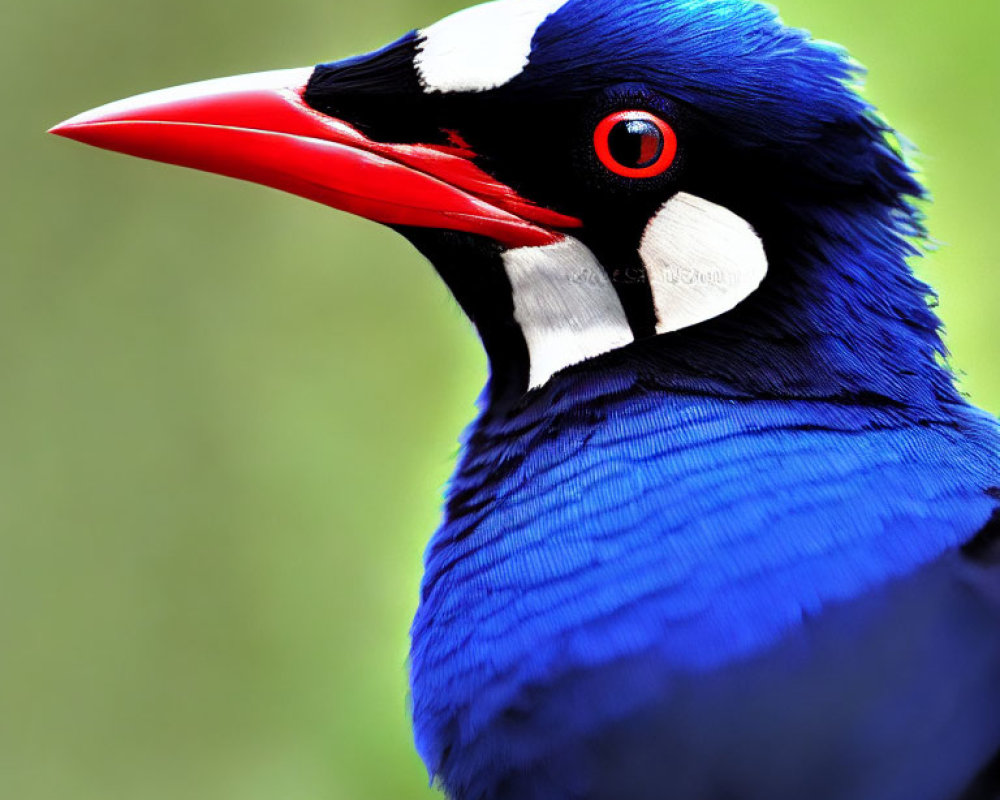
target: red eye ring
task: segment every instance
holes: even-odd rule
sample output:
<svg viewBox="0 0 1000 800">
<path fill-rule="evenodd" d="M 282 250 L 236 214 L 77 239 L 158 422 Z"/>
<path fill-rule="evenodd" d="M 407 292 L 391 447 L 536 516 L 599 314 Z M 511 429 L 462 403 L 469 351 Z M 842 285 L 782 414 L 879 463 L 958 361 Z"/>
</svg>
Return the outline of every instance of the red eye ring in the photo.
<svg viewBox="0 0 1000 800">
<path fill-rule="evenodd" d="M 613 113 L 604 118 L 597 126 L 594 133 L 594 149 L 600 161 L 607 169 L 620 176 L 630 178 L 651 178 L 662 174 L 672 165 L 675 159 L 678 145 L 676 135 L 670 125 L 656 115 L 644 110 L 621 110 Z M 640 123 L 647 129 L 638 134 L 645 139 L 639 139 L 640 152 L 648 148 L 658 147 L 658 151 L 648 159 L 641 159 L 637 165 L 624 164 L 613 153 L 612 134 L 624 130 L 619 126 Z M 658 141 L 649 135 L 655 131 L 658 135 Z"/>
</svg>

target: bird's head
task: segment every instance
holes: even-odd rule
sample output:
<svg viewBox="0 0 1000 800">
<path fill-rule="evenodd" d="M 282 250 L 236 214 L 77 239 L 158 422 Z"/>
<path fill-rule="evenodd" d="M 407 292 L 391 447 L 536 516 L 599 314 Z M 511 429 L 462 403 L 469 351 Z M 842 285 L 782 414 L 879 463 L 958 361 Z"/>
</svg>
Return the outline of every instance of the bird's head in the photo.
<svg viewBox="0 0 1000 800">
<path fill-rule="evenodd" d="M 370 54 L 320 66 L 223 79 L 147 94 L 89 111 L 55 127 L 55 133 L 102 147 L 266 184 L 393 226 L 430 258 L 478 329 L 491 358 L 495 396 L 518 396 L 574 365 L 630 359 L 631 368 L 742 391 L 836 394 L 845 391 L 891 395 L 917 367 L 932 364 L 940 345 L 925 289 L 906 268 L 907 238 L 923 232 L 909 200 L 922 194 L 882 123 L 849 85 L 855 68 L 840 50 L 783 25 L 769 8 L 747 0 L 499 0 L 459 12 Z"/>
</svg>

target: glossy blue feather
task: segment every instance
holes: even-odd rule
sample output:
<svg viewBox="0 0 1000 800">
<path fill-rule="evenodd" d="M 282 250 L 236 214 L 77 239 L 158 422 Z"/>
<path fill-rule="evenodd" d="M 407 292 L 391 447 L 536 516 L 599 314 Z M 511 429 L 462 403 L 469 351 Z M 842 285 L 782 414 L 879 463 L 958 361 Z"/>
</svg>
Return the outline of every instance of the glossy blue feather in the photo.
<svg viewBox="0 0 1000 800">
<path fill-rule="evenodd" d="M 561 405 L 538 398 L 539 415 L 513 438 L 504 430 L 474 433 L 474 448 L 458 473 L 454 489 L 474 512 L 454 515 L 437 534 L 429 552 L 422 608 L 414 627 L 413 675 L 416 720 L 423 753 L 431 767 L 442 764 L 441 747 L 484 737 L 527 688 L 557 681 L 565 674 L 656 651 L 664 677 L 711 670 L 766 650 L 803 621 L 918 569 L 969 539 L 988 519 L 996 503 L 983 491 L 996 481 L 995 423 L 959 406 L 950 417 L 914 426 L 898 412 L 820 402 L 725 400 L 632 390 L 580 403 L 579 397 L 594 390 L 592 377 L 586 387 L 570 383 Z M 651 689 L 637 685 L 620 687 L 610 715 L 641 706 Z M 575 736 L 581 731 L 562 729 L 546 736 Z M 581 709 L 566 709 L 567 718 L 581 715 Z"/>
<path fill-rule="evenodd" d="M 1000 470 L 1000 430 L 993 418 L 969 406 L 953 387 L 928 290 L 906 265 L 924 228 L 913 204 L 923 193 L 884 124 L 849 85 L 857 71 L 841 50 L 785 27 L 762 5 L 736 0 L 571 0 L 537 31 L 530 65 L 504 92 L 527 97 L 594 91 L 617 81 L 640 81 L 692 107 L 716 123 L 739 158 L 767 163 L 771 181 L 733 192 L 731 205 L 754 222 L 767 247 L 771 269 L 763 287 L 733 312 L 703 325 L 636 344 L 571 368 L 514 404 L 486 406 L 468 433 L 441 527 L 428 548 L 421 606 L 413 626 L 412 683 L 417 744 L 430 770 L 455 798 L 613 798 L 616 779 L 625 799 L 662 796 L 623 774 L 624 754 L 608 772 L 595 768 L 594 742 L 629 742 L 636 765 L 670 759 L 646 722 L 608 734 L 652 708 L 708 742 L 720 726 L 736 727 L 749 744 L 718 767 L 744 777 L 745 793 L 718 797 L 802 797 L 803 784 L 750 774 L 740 759 L 767 759 L 752 746 L 789 733 L 747 713 L 726 719 L 722 702 L 743 680 L 770 703 L 781 697 L 767 675 L 787 675 L 788 685 L 828 706 L 809 744 L 787 743 L 802 764 L 836 744 L 836 707 L 852 694 L 836 678 L 864 683 L 881 669 L 903 670 L 922 652 L 926 671 L 902 676 L 900 694 L 857 693 L 870 704 L 843 722 L 842 739 L 884 759 L 884 770 L 858 767 L 858 785 L 834 791 L 830 782 L 809 789 L 811 798 L 943 798 L 1000 744 L 1000 697 L 984 677 L 1000 668 L 997 608 L 979 599 L 959 552 L 996 510 Z M 952 704 L 965 715 L 936 766 L 906 732 L 919 725 L 942 726 Z M 932 668 L 956 674 L 955 698 L 933 697 Z M 890 755 L 895 742 L 919 762 L 908 780 Z M 896 628 L 914 631 L 896 649 L 880 650 Z M 878 631 L 863 647 L 850 636 L 867 628 Z M 708 797 L 676 786 L 671 797 Z M 711 766 L 709 746 L 690 753 Z M 835 658 L 857 646 L 856 664 Z M 941 604 L 917 602 L 924 590 Z M 735 694 L 752 709 L 755 697 Z"/>
</svg>

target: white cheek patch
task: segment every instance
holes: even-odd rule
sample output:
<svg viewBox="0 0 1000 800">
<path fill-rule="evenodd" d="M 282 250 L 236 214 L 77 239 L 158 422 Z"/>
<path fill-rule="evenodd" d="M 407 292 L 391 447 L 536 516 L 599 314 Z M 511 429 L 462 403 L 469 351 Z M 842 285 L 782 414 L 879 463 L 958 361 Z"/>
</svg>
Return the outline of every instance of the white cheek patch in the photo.
<svg viewBox="0 0 1000 800">
<path fill-rule="evenodd" d="M 535 32 L 541 23 L 564 4 L 567 0 L 496 0 L 466 9 L 445 18 L 422 31 L 422 41 L 415 62 L 418 75 L 426 92 L 483 91 L 501 86 L 516 77 L 527 65 Z"/>
<path fill-rule="evenodd" d="M 656 333 L 666 333 L 709 320 L 732 309 L 760 286 L 768 266 L 763 244 L 749 223 L 725 208 L 690 194 L 680 193 L 664 204 L 649 222 L 640 243 L 639 252 L 648 276 L 657 320 Z M 510 249 L 503 254 L 503 262 L 512 290 L 515 320 L 520 328 L 529 353 L 529 388 L 539 388 L 561 369 L 632 343 L 635 339 L 617 292 L 603 267 L 586 245 L 571 236 L 551 245 Z"/>
<path fill-rule="evenodd" d="M 748 223 L 727 209 L 690 194 L 679 193 L 666 203 L 649 222 L 641 240 L 639 252 L 647 272 L 658 322 L 656 328 L 658 334 L 678 330 L 716 317 L 730 310 L 756 290 L 766 275 L 768 265 L 763 243 Z"/>
<path fill-rule="evenodd" d="M 578 240 L 569 237 L 548 246 L 516 248 L 503 253 L 503 261 L 513 292 L 514 316 L 520 327 L 529 352 L 529 388 L 536 388 L 544 384 L 558 370 L 608 351 L 627 345 L 633 341 L 633 335 L 619 298 L 606 273 L 591 251 Z"/>
</svg>

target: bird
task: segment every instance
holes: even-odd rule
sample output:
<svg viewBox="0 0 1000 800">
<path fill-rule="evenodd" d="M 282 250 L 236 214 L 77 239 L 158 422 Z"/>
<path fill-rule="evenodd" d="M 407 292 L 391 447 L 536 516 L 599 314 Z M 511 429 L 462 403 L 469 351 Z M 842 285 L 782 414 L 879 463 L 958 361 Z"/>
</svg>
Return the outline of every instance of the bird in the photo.
<svg viewBox="0 0 1000 800">
<path fill-rule="evenodd" d="M 860 68 L 843 49 L 785 24 L 774 9 L 750 0 L 496 0 L 457 12 L 370 53 L 308 67 L 225 78 L 141 95 L 74 116 L 51 132 L 91 145 L 271 186 L 385 224 L 403 235 L 430 261 L 474 326 L 488 356 L 489 374 L 444 497 L 442 520 L 427 547 L 409 662 L 414 741 L 433 782 L 452 800 L 977 800 L 1000 797 L 1000 424 L 957 390 L 930 288 L 911 269 L 928 240 L 922 187 L 907 144 L 859 93 Z"/>
</svg>

